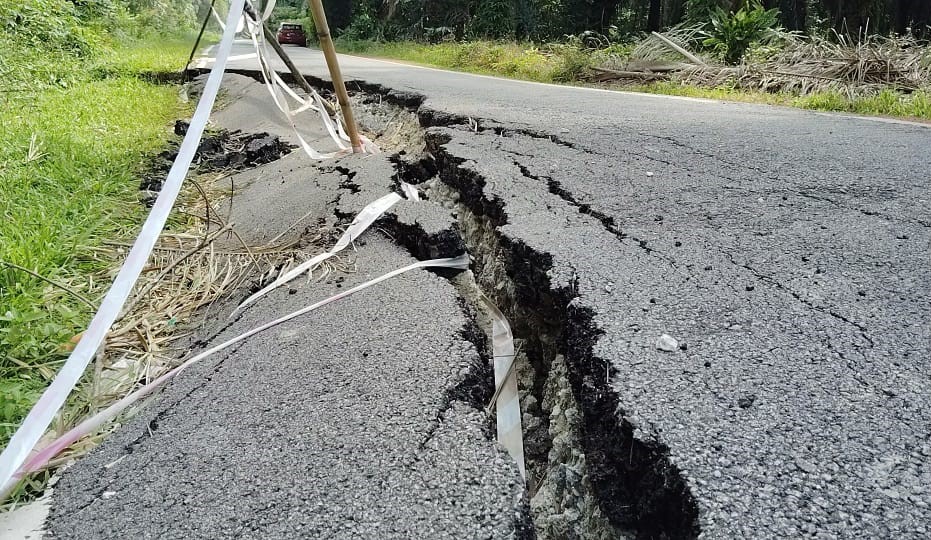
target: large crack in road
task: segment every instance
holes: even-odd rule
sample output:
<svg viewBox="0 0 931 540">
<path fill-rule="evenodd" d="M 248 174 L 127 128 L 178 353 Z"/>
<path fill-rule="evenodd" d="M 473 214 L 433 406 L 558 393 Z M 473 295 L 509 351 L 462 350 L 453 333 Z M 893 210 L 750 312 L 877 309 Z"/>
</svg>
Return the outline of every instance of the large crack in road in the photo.
<svg viewBox="0 0 931 540">
<path fill-rule="evenodd" d="M 653 188 L 643 185 L 624 206 L 631 208 L 646 197 L 637 214 L 617 210 L 616 198 L 596 189 L 607 171 L 592 162 L 597 153 L 526 129 L 509 129 L 489 119 L 462 118 L 421 107 L 418 111 L 440 179 L 448 188 L 441 198 L 455 201 L 461 229 L 479 262 L 491 254 L 494 264 L 476 263 L 479 284 L 514 317 L 518 336 L 530 341 L 526 361 L 534 373 L 525 386 L 538 389 L 550 366 L 562 360 L 582 416 L 578 453 L 586 457 L 578 485 L 590 484 L 589 500 L 574 508 L 575 532 L 585 537 L 606 533 L 605 523 L 586 519 L 585 505 L 597 504 L 610 526 L 638 537 L 673 537 L 751 535 L 839 534 L 853 526 L 878 533 L 923 534 L 929 493 L 922 486 L 930 431 L 928 418 L 912 405 L 924 401 L 928 352 L 927 324 L 915 316 L 927 291 L 927 274 L 915 281 L 892 278 L 905 287 L 884 298 L 882 289 L 866 292 L 885 255 L 905 274 L 922 266 L 908 251 L 850 253 L 849 244 L 862 242 L 862 231 L 837 217 L 837 209 L 873 220 L 861 230 L 890 231 L 896 240 L 928 239 L 922 219 L 875 210 L 876 201 L 851 199 L 846 188 L 839 191 L 849 202 L 812 195 L 811 190 L 837 191 L 834 187 L 756 186 L 747 183 L 776 179 L 750 166 L 739 181 L 727 177 L 719 188 L 756 202 L 775 201 L 763 214 L 736 227 L 735 217 L 747 215 L 743 201 L 731 204 L 737 216 L 713 217 L 705 198 L 686 202 L 687 213 L 667 206 L 652 216 Z M 801 276 L 796 265 L 767 262 L 745 240 L 772 237 L 763 250 L 777 246 L 815 268 Z M 650 350 L 654 338 L 671 327 L 688 340 L 674 356 Z M 876 182 L 853 191 L 882 194 L 885 200 L 909 196 L 909 183 L 898 193 Z M 598 225 L 623 246 L 622 264 L 614 263 L 612 242 L 593 230 Z M 791 237 L 779 228 L 806 225 L 818 233 Z M 565 529 L 546 529 L 546 515 L 535 515 L 539 533 L 565 535 Z M 891 314 L 900 309 L 912 315 L 899 326 Z M 616 294 L 629 295 L 623 312 L 616 311 Z M 695 215 L 701 235 L 682 227 Z M 578 220 L 565 205 L 595 220 Z M 629 164 L 619 185 L 631 185 Z M 565 454 L 555 460 L 556 466 L 574 462 Z M 709 304 L 695 305 L 690 289 Z M 863 298 L 879 296 L 865 312 Z M 659 322 L 649 311 L 666 308 Z M 683 177 L 694 173 L 694 165 L 685 164 Z"/>
<path fill-rule="evenodd" d="M 544 538 L 688 538 L 833 536 L 924 537 L 931 498 L 931 422 L 927 413 L 928 329 L 921 323 L 929 289 L 927 275 L 914 274 L 921 252 L 902 250 L 929 241 L 927 228 L 912 211 L 900 218 L 872 201 L 816 196 L 809 180 L 793 170 L 786 182 L 766 166 L 742 163 L 664 136 L 627 133 L 618 137 L 631 147 L 617 158 L 602 140 L 583 144 L 521 126 L 437 111 L 423 96 L 373 83 L 353 83 L 359 116 L 390 154 L 381 158 L 344 158 L 335 165 L 307 166 L 290 156 L 263 174 L 266 189 L 281 199 L 275 204 L 247 192 L 243 212 L 287 222 L 308 209 L 291 209 L 287 203 L 307 199 L 298 187 L 277 187 L 277 174 L 311 181 L 329 197 L 314 203 L 327 218 L 343 223 L 365 204 L 404 181 L 420 186 L 426 201 L 393 209 L 378 224 L 391 240 L 419 260 L 469 252 L 474 258 L 471 273 L 450 277 L 459 308 L 438 315 L 460 321 L 440 327 L 472 349 L 440 344 L 466 359 L 454 380 L 398 397 L 389 390 L 374 400 L 398 403 L 420 398 L 431 403 L 425 424 L 413 430 L 415 462 L 441 451 L 450 472 L 452 484 L 427 487 L 421 498 L 432 501 L 436 489 L 464 494 L 462 505 L 429 507 L 437 515 L 459 520 L 478 509 L 479 530 L 460 520 L 445 535 Z M 510 319 L 520 350 L 518 365 L 528 473 L 525 489 L 514 482 L 514 469 L 494 447 L 490 420 L 483 409 L 491 393 L 488 323 L 478 296 L 491 297 Z M 350 504 L 358 513 L 341 532 L 403 533 Z M 237 525 L 253 535 L 283 528 L 260 512 Z M 64 486 L 82 486 L 105 459 L 93 456 Z M 898 241 L 878 251 L 851 252 L 850 246 L 875 246 L 866 239 L 879 231 Z M 364 488 L 347 472 L 344 486 L 383 495 L 397 477 Z M 106 507 L 99 488 L 78 496 L 82 510 Z M 317 489 L 319 510 L 325 513 L 347 499 Z M 382 262 L 399 260 L 377 235 L 367 238 Z M 867 286 L 896 275 L 882 260 L 908 275 L 888 290 Z M 679 340 L 676 351 L 658 351 L 655 339 L 668 332 Z M 301 473 L 339 491 L 324 471 L 304 468 Z M 341 531 L 324 516 L 314 516 L 316 533 Z M 474 464 L 495 462 L 486 479 L 471 479 Z M 229 383 L 209 377 L 191 391 Z M 483 434 L 453 443 L 458 429 Z M 863 188 L 892 200 L 887 186 Z M 695 160 L 680 163 L 673 155 L 678 147 Z M 471 492 L 456 481 L 479 482 L 484 488 Z M 845 221 L 838 211 L 852 213 L 869 223 Z M 119 442 L 99 452 L 115 460 Z M 264 343 L 235 353 L 260 355 Z M 306 498 L 287 512 L 309 512 Z M 430 327 L 416 308 L 407 316 Z M 59 509 L 56 531 L 69 530 Z M 393 516 L 390 502 L 373 506 Z M 498 496 L 479 503 L 478 491 Z M 299 301 L 288 293 L 277 302 Z M 338 457 L 347 448 L 327 448 Z"/>
</svg>

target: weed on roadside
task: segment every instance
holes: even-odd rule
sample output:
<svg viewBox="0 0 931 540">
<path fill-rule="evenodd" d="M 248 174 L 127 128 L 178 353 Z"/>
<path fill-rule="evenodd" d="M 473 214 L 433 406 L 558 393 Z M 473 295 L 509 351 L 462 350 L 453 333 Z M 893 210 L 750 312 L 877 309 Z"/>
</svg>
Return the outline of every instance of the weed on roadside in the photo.
<svg viewBox="0 0 931 540">
<path fill-rule="evenodd" d="M 25 3 L 0 5 L 0 15 L 10 15 L 0 35 L 0 153 L 0 387 L 0 448 L 5 445 L 39 394 L 64 361 L 67 343 L 87 324 L 109 282 L 106 272 L 118 261 L 96 257 L 86 249 L 108 239 L 130 237 L 141 224 L 144 213 L 138 203 L 137 176 L 148 156 L 161 149 L 170 133 L 171 121 L 187 114 L 189 105 L 179 103 L 177 87 L 147 83 L 147 74 L 168 70 L 179 73 L 193 42 L 187 37 L 114 40 L 102 30 L 83 23 L 68 2 L 30 0 Z"/>
<path fill-rule="evenodd" d="M 146 156 L 160 149 L 168 135 L 167 125 L 182 112 L 174 87 L 152 85 L 129 77 L 76 83 L 65 89 L 45 90 L 0 111 L 0 206 L 4 218 L 0 223 L 0 261 L 24 268 L 50 280 L 65 283 L 74 291 L 96 300 L 107 284 L 86 279 L 114 262 L 90 258 L 81 247 L 97 245 L 104 239 L 130 236 L 141 223 L 143 214 L 138 202 L 136 175 Z M 57 370 L 63 358 L 60 347 L 87 324 L 93 309 L 66 291 L 10 265 L 0 264 L 0 379 L 5 388 L 4 396 L 21 396 L 5 402 L 0 414 L 0 445 L 4 445 L 36 395 Z"/>
</svg>

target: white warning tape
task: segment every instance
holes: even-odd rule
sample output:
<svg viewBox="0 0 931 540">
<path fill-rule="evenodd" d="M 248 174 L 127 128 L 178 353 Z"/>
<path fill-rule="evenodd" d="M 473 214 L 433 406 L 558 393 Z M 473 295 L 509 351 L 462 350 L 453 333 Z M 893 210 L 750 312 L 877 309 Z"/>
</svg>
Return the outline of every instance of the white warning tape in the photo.
<svg viewBox="0 0 931 540">
<path fill-rule="evenodd" d="M 49 460 L 81 438 L 97 431 L 107 422 L 129 407 L 143 398 L 195 363 L 259 333 L 389 279 L 396 276 L 415 269 L 437 267 L 444 268 L 467 269 L 470 261 L 468 254 L 464 254 L 458 257 L 420 261 L 393 271 L 363 283 L 345 291 L 259 326 L 198 354 L 190 358 L 180 365 L 83 422 L 56 440 L 29 459 L 22 468 L 23 473 L 39 470 L 47 464 Z M 0 493 L 1 500 L 6 493 Z"/>
<path fill-rule="evenodd" d="M 258 56 L 254 53 L 231 56 L 228 59 L 228 61 L 244 60 L 256 58 Z M 214 63 L 216 60 L 216 58 L 204 58 L 199 61 L 200 65 L 205 65 Z"/>
<path fill-rule="evenodd" d="M 240 19 L 237 32 L 246 29 L 256 53 L 234 57 L 238 59 L 257 58 L 263 80 L 277 108 L 284 114 L 302 149 L 311 159 L 322 160 L 343 156 L 351 152 L 349 145 L 350 139 L 346 133 L 339 117 L 331 118 L 319 94 L 315 91 L 306 99 L 298 95 L 290 87 L 271 66 L 263 24 L 271 13 L 267 4 L 261 17 L 256 20 L 249 16 Z M 317 111 L 328 133 L 340 150 L 323 154 L 310 146 L 298 129 L 294 117 L 307 110 Z M 379 148 L 369 139 L 361 135 L 363 153 L 380 153 Z M 198 66 L 205 66 L 215 60 L 210 58 L 198 60 Z M 299 104 L 297 109 L 291 110 L 286 95 Z M 219 20 L 219 15 L 213 10 L 214 17 Z M 246 3 L 252 7 L 251 2 Z"/>
<path fill-rule="evenodd" d="M 340 149 L 339 151 L 328 153 L 320 153 L 309 145 L 299 131 L 294 121 L 295 114 L 291 111 L 286 99 L 279 87 L 281 80 L 271 68 L 269 64 L 262 22 L 247 19 L 246 24 L 254 48 L 258 57 L 260 70 L 266 87 L 271 95 L 273 101 L 278 109 L 284 114 L 286 119 L 296 136 L 301 147 L 311 159 L 319 160 L 328 159 L 349 153 L 350 151 L 335 133 L 332 124 L 332 120 L 323 107 L 315 106 L 314 110 L 318 111 L 327 130 Z M 297 98 L 300 104 L 305 105 L 304 100 Z M 315 97 L 319 98 L 315 92 Z"/>
<path fill-rule="evenodd" d="M 279 277 L 273 282 L 244 300 L 231 314 L 231 318 L 272 290 L 294 279 L 307 271 L 311 271 L 324 261 L 332 257 L 347 247 L 366 230 L 382 215 L 395 204 L 403 199 L 399 194 L 389 193 L 366 206 L 356 216 L 351 224 L 332 248 L 326 252 L 315 256 L 295 267 Z"/>
<path fill-rule="evenodd" d="M 517 382 L 513 367 L 515 360 L 515 351 L 512 333 L 507 319 L 494 303 L 483 297 L 484 302 L 493 320 L 492 327 L 492 337 L 495 383 L 496 389 L 495 396 L 497 435 L 498 440 L 516 462 L 522 477 L 526 480 L 526 473 L 522 433 L 521 414 Z"/>
<path fill-rule="evenodd" d="M 217 23 L 220 27 L 222 32 L 225 32 L 226 26 L 230 22 L 224 23 L 222 18 L 213 6 L 211 6 L 211 10 L 214 17 Z M 243 31 L 244 27 L 244 14 L 241 14 L 239 18 L 236 23 L 236 27 L 235 33 L 239 33 Z"/>
<path fill-rule="evenodd" d="M 218 49 L 217 58 L 178 153 L 152 209 L 119 272 L 87 329 L 64 365 L 27 416 L 0 456 L 0 494 L 5 493 L 15 485 L 15 475 L 46 430 L 103 342 L 108 331 L 119 314 L 150 255 L 176 199 L 192 161 L 215 100 L 223 75 L 234 37 L 235 22 L 243 10 L 245 0 L 232 0 L 227 25 Z"/>
<path fill-rule="evenodd" d="M 313 91 L 307 99 L 301 97 L 288 86 L 271 66 L 264 28 L 264 19 L 254 20 L 247 18 L 245 23 L 257 57 L 264 82 L 272 97 L 274 103 L 285 116 L 296 136 L 303 150 L 313 159 L 321 160 L 341 156 L 350 152 L 350 148 L 346 143 L 350 141 L 338 116 L 334 119 L 330 117 L 319 93 Z M 293 119 L 297 115 L 306 110 L 312 110 L 318 113 L 329 135 L 338 147 L 339 151 L 323 154 L 319 153 L 308 144 L 299 131 Z M 368 138 L 361 136 L 363 153 L 379 153 L 378 147 Z M 292 111 L 285 96 L 289 96 L 299 104 L 298 109 Z"/>
<path fill-rule="evenodd" d="M 265 4 L 265 8 L 262 15 L 261 20 L 266 22 L 270 17 L 273 11 L 276 4 L 276 0 L 267 0 Z"/>
<path fill-rule="evenodd" d="M 401 188 L 405 195 L 408 200 L 415 201 L 420 201 L 420 195 L 418 190 L 415 186 L 404 181 L 401 181 Z"/>
<path fill-rule="evenodd" d="M 217 23 L 220 27 L 221 31 L 225 31 L 226 26 L 221 17 L 214 7 L 212 6 L 210 7 L 211 11 L 214 18 Z"/>
</svg>

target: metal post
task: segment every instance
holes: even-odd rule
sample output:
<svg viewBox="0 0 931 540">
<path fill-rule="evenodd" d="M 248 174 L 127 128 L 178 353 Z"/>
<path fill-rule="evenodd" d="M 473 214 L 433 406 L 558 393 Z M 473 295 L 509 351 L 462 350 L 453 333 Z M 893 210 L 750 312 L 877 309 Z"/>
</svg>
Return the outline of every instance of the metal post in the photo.
<svg viewBox="0 0 931 540">
<path fill-rule="evenodd" d="M 211 2 L 197 37 L 190 53 L 188 60 L 183 69 L 183 73 L 187 73 L 194 56 L 195 55 L 201 40 L 211 16 L 211 11 L 215 4 L 216 0 L 211 0 Z"/>
<path fill-rule="evenodd" d="M 309 0 L 310 8 L 315 25 L 321 48 L 324 54 L 334 89 L 337 95 L 338 102 L 343 113 L 346 130 L 354 152 L 362 152 L 362 146 L 349 99 L 337 60 L 335 49 L 330 33 L 324 9 L 321 0 Z"/>
</svg>

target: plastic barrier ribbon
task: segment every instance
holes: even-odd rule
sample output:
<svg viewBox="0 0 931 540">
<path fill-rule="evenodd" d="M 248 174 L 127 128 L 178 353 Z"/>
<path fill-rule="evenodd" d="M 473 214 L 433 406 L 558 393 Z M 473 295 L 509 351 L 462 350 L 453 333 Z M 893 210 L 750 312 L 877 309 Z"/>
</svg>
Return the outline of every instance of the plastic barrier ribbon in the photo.
<svg viewBox="0 0 931 540">
<path fill-rule="evenodd" d="M 403 199 L 399 194 L 389 193 L 366 206 L 356 216 L 351 224 L 337 242 L 331 249 L 300 264 L 279 277 L 273 282 L 244 300 L 231 314 L 231 318 L 272 290 L 294 279 L 304 273 L 314 268 L 327 259 L 335 255 L 347 247 L 366 230 L 382 215 L 395 204 Z"/>
<path fill-rule="evenodd" d="M 404 181 L 401 181 L 401 188 L 405 195 L 408 200 L 413 201 L 421 201 L 419 190 L 415 186 Z"/>
<path fill-rule="evenodd" d="M 486 298 L 482 298 L 493 320 L 492 327 L 492 339 L 494 362 L 496 421 L 498 440 L 516 462 L 523 478 L 526 479 L 526 475 L 522 431 L 521 414 L 517 382 L 513 367 L 515 360 L 515 351 L 512 333 L 507 319 L 494 303 Z"/>
<path fill-rule="evenodd" d="M 49 460 L 81 438 L 95 432 L 108 421 L 161 386 L 193 364 L 263 331 L 312 311 L 396 276 L 415 269 L 435 267 L 461 269 L 467 269 L 470 261 L 468 254 L 464 254 L 460 257 L 422 261 L 400 268 L 335 295 L 252 329 L 190 358 L 180 365 L 83 422 L 44 448 L 24 464 L 21 474 L 41 469 Z"/>
<path fill-rule="evenodd" d="M 349 139 L 338 116 L 334 119 L 330 117 L 319 93 L 314 92 L 306 99 L 300 96 L 289 87 L 275 70 L 271 68 L 262 20 L 254 21 L 247 19 L 246 23 L 259 63 L 264 82 L 276 106 L 285 116 L 303 150 L 310 158 L 318 160 L 329 159 L 350 153 Z M 311 110 L 318 112 L 329 135 L 339 148 L 339 151 L 323 154 L 317 151 L 309 145 L 298 130 L 293 118 L 305 110 Z M 373 142 L 364 136 L 360 136 L 364 153 L 379 153 L 379 148 Z M 298 108 L 292 111 L 285 96 L 289 96 L 299 104 Z"/>
<path fill-rule="evenodd" d="M 252 43 L 258 57 L 260 69 L 265 84 L 277 108 L 284 114 L 300 145 L 308 156 L 316 160 L 330 159 L 350 152 L 348 146 L 344 143 L 336 132 L 336 128 L 333 121 L 321 103 L 322 99 L 316 91 L 308 102 L 296 95 L 284 82 L 270 66 L 268 62 L 268 53 L 264 37 L 262 22 L 247 20 L 247 25 Z M 335 152 L 322 154 L 309 145 L 298 130 L 293 118 L 298 113 L 291 111 L 286 98 L 281 92 L 282 88 L 298 102 L 301 106 L 298 111 L 309 108 L 318 112 L 328 132 L 340 150 Z M 315 102 L 314 106 L 307 106 Z"/>
</svg>

